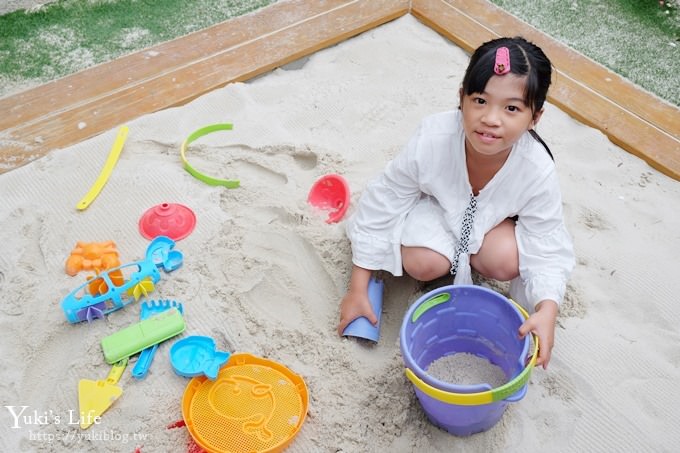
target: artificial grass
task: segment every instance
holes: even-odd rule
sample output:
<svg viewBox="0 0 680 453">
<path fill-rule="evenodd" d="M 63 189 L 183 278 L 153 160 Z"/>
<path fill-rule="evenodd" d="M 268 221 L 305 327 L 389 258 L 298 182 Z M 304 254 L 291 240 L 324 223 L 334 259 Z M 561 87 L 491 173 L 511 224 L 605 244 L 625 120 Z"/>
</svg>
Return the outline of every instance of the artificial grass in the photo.
<svg viewBox="0 0 680 453">
<path fill-rule="evenodd" d="M 210 26 L 228 19 L 245 14 L 275 2 L 277 0 L 61 0 L 32 11 L 16 11 L 0 17 L 0 96 L 27 80 L 37 82 L 45 82 L 115 58 Z"/>
</svg>

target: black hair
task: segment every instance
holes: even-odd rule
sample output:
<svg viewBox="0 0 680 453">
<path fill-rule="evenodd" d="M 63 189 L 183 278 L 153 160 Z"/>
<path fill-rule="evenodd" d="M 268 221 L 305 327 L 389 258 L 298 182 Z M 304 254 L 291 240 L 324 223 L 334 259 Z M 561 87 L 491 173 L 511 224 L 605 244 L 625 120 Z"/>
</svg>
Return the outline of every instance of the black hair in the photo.
<svg viewBox="0 0 680 453">
<path fill-rule="evenodd" d="M 502 37 L 484 43 L 476 49 L 470 59 L 462 84 L 462 95 L 469 95 L 476 93 L 483 93 L 490 78 L 494 75 L 494 67 L 497 49 L 501 47 L 508 48 L 510 56 L 510 73 L 520 76 L 526 76 L 526 82 L 524 94 L 524 103 L 531 108 L 532 116 L 542 109 L 547 96 L 548 89 L 551 83 L 552 69 L 550 61 L 541 48 L 521 37 Z M 554 160 L 553 156 L 549 148 L 534 129 L 530 129 L 530 133 L 546 150 L 550 156 Z"/>
</svg>

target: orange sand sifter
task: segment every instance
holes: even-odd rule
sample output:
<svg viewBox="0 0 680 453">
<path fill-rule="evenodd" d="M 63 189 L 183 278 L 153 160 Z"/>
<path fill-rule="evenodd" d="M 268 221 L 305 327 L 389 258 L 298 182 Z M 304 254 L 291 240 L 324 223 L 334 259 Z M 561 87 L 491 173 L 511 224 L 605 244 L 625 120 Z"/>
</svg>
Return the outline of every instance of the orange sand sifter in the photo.
<svg viewBox="0 0 680 453">
<path fill-rule="evenodd" d="M 232 354 L 226 365 L 221 368 L 216 379 L 212 381 L 204 376 L 192 378 L 184 393 L 182 401 L 182 414 L 188 430 L 195 442 L 207 452 L 281 452 L 289 445 L 302 426 L 308 409 L 308 392 L 304 379 L 279 363 L 244 353 Z"/>
</svg>

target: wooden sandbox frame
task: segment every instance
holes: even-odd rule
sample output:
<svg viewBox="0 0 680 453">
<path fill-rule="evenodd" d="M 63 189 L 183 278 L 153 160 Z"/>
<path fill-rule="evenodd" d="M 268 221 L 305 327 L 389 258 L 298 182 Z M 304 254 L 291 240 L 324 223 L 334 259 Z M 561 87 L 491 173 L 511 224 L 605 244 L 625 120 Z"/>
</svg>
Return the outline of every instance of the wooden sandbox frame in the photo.
<svg viewBox="0 0 680 453">
<path fill-rule="evenodd" d="M 230 83 L 247 80 L 402 16 L 409 13 L 468 52 L 487 40 L 500 36 L 521 35 L 541 46 L 553 62 L 555 75 L 548 100 L 576 119 L 603 132 L 615 144 L 646 161 L 651 166 L 676 180 L 680 180 L 680 109 L 645 91 L 611 71 L 574 51 L 484 0 L 288 0 L 161 44 L 117 59 L 0 100 L 0 173 L 19 167 L 54 150 L 70 146 L 146 114 L 184 104 L 205 93 Z M 78 127 L 83 118 L 87 118 L 87 127 Z"/>
</svg>

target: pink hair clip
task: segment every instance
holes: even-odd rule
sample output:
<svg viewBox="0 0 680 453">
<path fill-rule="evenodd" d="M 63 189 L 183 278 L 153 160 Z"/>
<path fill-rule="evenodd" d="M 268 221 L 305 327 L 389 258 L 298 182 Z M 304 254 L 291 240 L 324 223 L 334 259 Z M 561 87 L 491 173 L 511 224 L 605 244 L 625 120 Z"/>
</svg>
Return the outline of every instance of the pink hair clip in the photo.
<svg viewBox="0 0 680 453">
<path fill-rule="evenodd" d="M 506 47 L 501 47 L 497 49 L 496 54 L 494 68 L 494 72 L 498 75 L 502 75 L 510 72 L 511 67 L 510 64 L 510 60 L 509 49 Z"/>
</svg>

